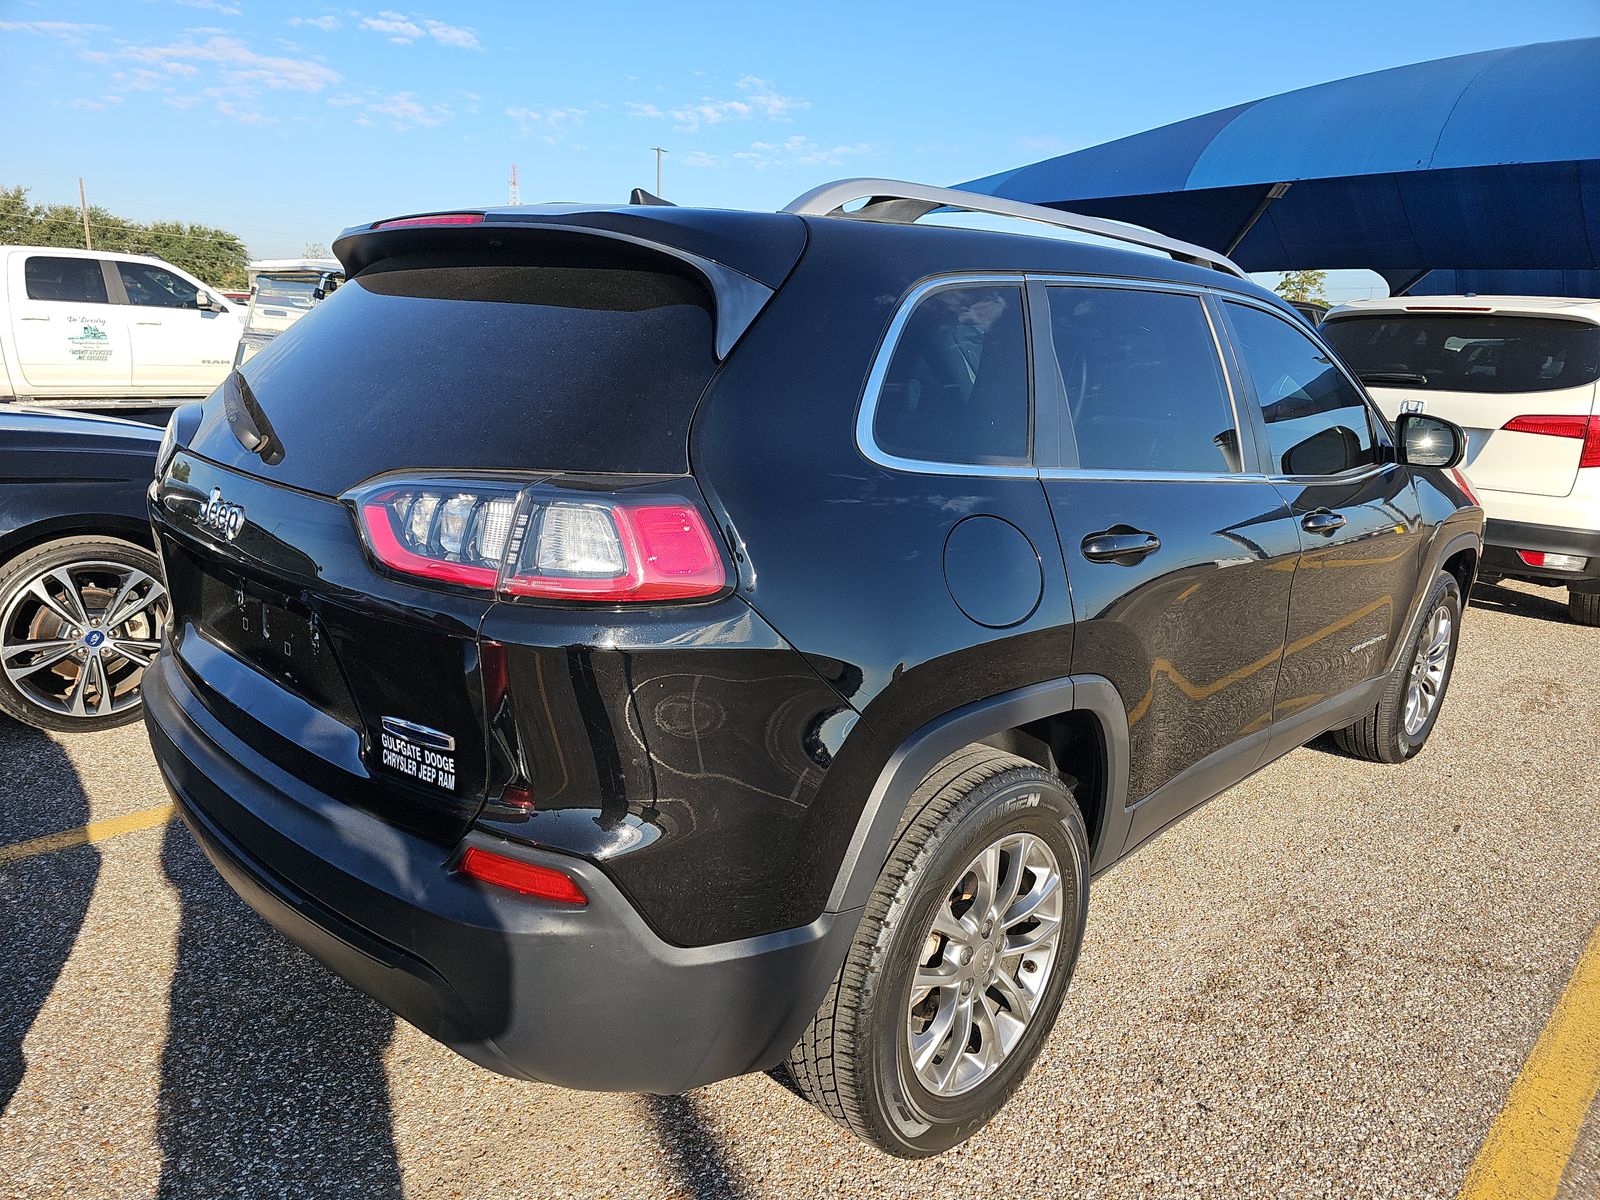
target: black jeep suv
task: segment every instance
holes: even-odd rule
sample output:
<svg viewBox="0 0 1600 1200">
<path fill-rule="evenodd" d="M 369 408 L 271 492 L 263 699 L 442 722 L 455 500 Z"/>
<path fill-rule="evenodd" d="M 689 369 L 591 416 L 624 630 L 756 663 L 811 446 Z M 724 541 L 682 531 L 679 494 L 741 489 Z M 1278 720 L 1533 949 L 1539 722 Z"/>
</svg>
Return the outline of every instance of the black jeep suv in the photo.
<svg viewBox="0 0 1600 1200">
<path fill-rule="evenodd" d="M 973 1134 L 1020 1084 L 1061 1007 L 1084 925 L 1088 881 L 1200 803 L 1326 730 L 1351 754 L 1394 763 L 1417 753 L 1438 718 L 1483 523 L 1452 474 L 1461 432 L 1429 417 L 1392 429 L 1300 317 L 1210 252 L 1122 226 L 939 189 L 875 180 L 828 185 L 774 215 L 650 206 L 517 208 L 401 218 L 347 231 L 335 244 L 350 281 L 199 405 L 182 410 L 151 496 L 174 622 L 144 688 L 156 756 L 191 829 L 230 884 L 291 939 L 422 1029 L 494 1071 L 571 1087 L 674 1093 L 737 1073 L 783 1066 L 798 1089 L 854 1132 L 898 1156 L 932 1155 Z M 1027 217 L 1139 244 L 1140 249 L 915 222 L 953 206 Z"/>
</svg>

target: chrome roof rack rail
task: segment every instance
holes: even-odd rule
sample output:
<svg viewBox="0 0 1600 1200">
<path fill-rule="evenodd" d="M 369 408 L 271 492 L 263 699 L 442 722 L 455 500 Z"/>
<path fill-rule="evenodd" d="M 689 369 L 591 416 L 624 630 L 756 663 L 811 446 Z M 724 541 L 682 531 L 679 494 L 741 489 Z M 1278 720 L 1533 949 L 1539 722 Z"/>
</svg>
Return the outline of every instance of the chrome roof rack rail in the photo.
<svg viewBox="0 0 1600 1200">
<path fill-rule="evenodd" d="M 1219 270 L 1245 279 L 1249 276 L 1224 254 L 1129 224 L 981 194 L 914 183 L 877 178 L 851 178 L 824 184 L 800 196 L 781 211 L 801 216 L 829 216 L 894 223 L 911 224 L 935 210 L 946 209 L 1024 219 L 1161 251 L 1180 261 Z M 856 211 L 845 212 L 844 205 L 865 198 L 866 204 Z"/>
</svg>

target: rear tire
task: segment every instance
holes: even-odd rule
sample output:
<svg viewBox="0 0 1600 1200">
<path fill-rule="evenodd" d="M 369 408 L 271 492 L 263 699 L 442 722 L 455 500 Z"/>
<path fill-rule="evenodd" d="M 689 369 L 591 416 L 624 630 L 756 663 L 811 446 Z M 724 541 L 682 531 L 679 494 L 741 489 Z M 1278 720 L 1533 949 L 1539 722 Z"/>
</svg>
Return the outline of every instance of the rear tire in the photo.
<svg viewBox="0 0 1600 1200">
<path fill-rule="evenodd" d="M 1600 626 L 1600 591 L 1592 592 L 1580 592 L 1569 589 L 1568 608 L 1571 619 L 1577 624 L 1585 626 Z"/>
<path fill-rule="evenodd" d="M 1053 1026 L 1079 950 L 1087 905 L 1088 847 L 1083 817 L 1062 780 L 1024 759 L 976 745 L 954 755 L 935 768 L 914 794 L 844 963 L 818 1012 L 789 1057 L 788 1073 L 801 1094 L 845 1128 L 887 1153 L 904 1158 L 929 1157 L 962 1142 L 983 1127 L 1021 1084 Z"/>
<path fill-rule="evenodd" d="M 1331 733 L 1335 745 L 1346 754 L 1373 762 L 1400 763 L 1416 755 L 1425 744 L 1439 716 L 1454 668 L 1462 614 L 1462 601 L 1459 582 L 1447 572 L 1440 572 L 1429 591 L 1414 635 L 1392 671 L 1376 709 L 1356 723 Z M 1419 713 L 1417 704 L 1426 705 Z"/>
</svg>

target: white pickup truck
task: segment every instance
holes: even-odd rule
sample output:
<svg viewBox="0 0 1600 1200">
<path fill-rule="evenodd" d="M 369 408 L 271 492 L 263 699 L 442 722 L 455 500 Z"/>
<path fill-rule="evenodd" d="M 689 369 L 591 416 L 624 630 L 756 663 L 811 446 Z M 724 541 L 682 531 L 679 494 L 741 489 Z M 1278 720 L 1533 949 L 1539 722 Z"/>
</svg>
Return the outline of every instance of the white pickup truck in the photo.
<svg viewBox="0 0 1600 1200">
<path fill-rule="evenodd" d="M 101 410 L 158 408 L 209 395 L 231 371 L 242 328 L 245 306 L 225 300 L 192 276 L 161 260 L 140 255 L 55 248 L 0 246 L 0 402 L 17 401 Z"/>
</svg>

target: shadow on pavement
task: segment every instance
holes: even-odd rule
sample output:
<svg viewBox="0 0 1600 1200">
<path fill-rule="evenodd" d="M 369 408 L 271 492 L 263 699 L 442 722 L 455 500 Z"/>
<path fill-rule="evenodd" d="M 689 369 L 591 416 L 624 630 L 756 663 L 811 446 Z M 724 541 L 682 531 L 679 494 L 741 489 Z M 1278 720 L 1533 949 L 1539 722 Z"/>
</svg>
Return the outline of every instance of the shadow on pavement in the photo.
<svg viewBox="0 0 1600 1200">
<path fill-rule="evenodd" d="M 728 1161 L 721 1143 L 709 1126 L 697 1102 L 689 1095 L 670 1096 L 646 1095 L 642 1100 L 665 1156 L 685 1188 L 698 1200 L 739 1200 L 750 1193 Z"/>
<path fill-rule="evenodd" d="M 165 874 L 181 898 L 182 912 L 171 996 L 169 1033 L 162 1061 L 158 1127 L 163 1163 L 158 1195 L 165 1198 L 256 1196 L 379 1199 L 402 1196 L 383 1055 L 395 1022 L 389 1011 L 339 980 L 255 915 L 223 882 L 181 823 L 169 825 L 162 854 Z"/>
<path fill-rule="evenodd" d="M 1520 590 L 1479 582 L 1473 588 L 1470 599 L 1470 606 L 1570 625 L 1566 589 L 1545 589 L 1532 593 Z"/>
<path fill-rule="evenodd" d="M 27 1069 L 21 1045 L 51 991 L 75 943 L 96 884 L 102 856 L 92 846 L 84 845 L 0 865 L 0 1114 L 6 1110 Z M 0 804 L 0 847 L 75 828 L 89 821 L 88 803 L 74 767 L 61 747 L 45 733 L 0 716 L 0 775 L 6 800 Z"/>
</svg>

